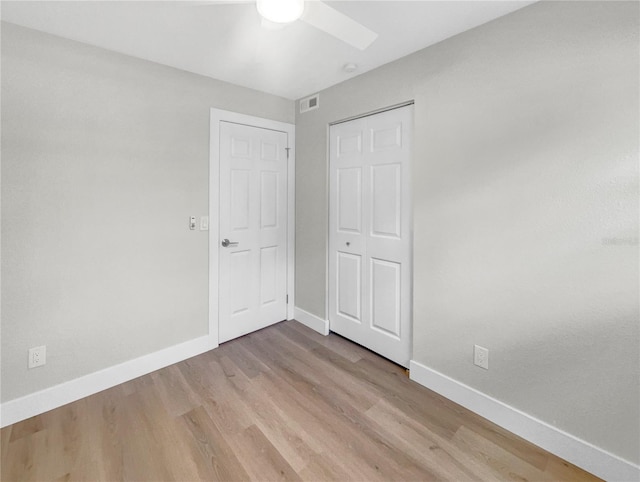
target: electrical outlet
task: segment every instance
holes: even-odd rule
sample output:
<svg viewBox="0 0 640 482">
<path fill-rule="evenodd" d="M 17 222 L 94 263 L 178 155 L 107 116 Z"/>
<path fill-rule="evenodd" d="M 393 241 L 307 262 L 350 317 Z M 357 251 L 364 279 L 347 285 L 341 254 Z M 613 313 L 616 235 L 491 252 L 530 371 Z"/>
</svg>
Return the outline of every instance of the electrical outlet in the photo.
<svg viewBox="0 0 640 482">
<path fill-rule="evenodd" d="M 28 368 L 33 368 L 47 364 L 46 363 L 46 346 L 38 346 L 40 347 L 35 347 L 28 350 L 29 355 L 28 362 Z"/>
<path fill-rule="evenodd" d="M 474 364 L 484 369 L 488 370 L 489 366 L 488 367 L 489 359 L 489 351 L 485 348 L 478 345 L 474 345 Z"/>
</svg>

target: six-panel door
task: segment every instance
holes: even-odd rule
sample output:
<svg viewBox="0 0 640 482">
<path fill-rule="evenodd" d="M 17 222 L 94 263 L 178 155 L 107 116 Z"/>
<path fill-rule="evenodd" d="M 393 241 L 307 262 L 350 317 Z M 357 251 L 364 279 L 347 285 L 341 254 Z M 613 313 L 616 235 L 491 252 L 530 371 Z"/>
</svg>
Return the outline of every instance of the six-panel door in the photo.
<svg viewBox="0 0 640 482">
<path fill-rule="evenodd" d="M 412 107 L 409 106 L 331 126 L 330 131 L 329 314 L 330 329 L 404 366 L 409 365 L 411 337 L 411 233 L 409 167 L 410 169 Z"/>
<path fill-rule="evenodd" d="M 220 244 L 219 341 L 223 342 L 286 319 L 287 233 L 287 133 L 226 122 L 220 122 L 220 240 L 228 239 L 230 244 L 226 248 Z"/>
</svg>

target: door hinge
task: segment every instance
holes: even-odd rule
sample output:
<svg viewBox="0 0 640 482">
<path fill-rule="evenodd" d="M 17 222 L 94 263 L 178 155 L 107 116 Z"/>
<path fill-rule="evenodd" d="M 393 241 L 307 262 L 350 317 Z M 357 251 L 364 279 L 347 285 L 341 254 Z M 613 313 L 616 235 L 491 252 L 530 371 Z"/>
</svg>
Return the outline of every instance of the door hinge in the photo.
<svg viewBox="0 0 640 482">
<path fill-rule="evenodd" d="M 289 156 L 291 148 L 290 147 L 286 147 L 285 149 L 286 151 L 287 159 L 289 159 Z"/>
<path fill-rule="evenodd" d="M 286 298 L 286 304 L 290 303 L 289 302 L 289 296 L 287 293 Z"/>
</svg>

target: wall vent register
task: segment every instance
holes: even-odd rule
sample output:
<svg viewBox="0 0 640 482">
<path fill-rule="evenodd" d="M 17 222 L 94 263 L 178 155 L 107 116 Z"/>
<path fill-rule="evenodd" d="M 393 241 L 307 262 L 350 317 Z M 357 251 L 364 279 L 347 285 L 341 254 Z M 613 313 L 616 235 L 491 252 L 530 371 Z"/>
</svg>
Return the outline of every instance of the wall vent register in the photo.
<svg viewBox="0 0 640 482">
<path fill-rule="evenodd" d="M 301 100 L 300 101 L 300 113 L 304 113 L 319 108 L 319 94 L 315 94 Z"/>
</svg>

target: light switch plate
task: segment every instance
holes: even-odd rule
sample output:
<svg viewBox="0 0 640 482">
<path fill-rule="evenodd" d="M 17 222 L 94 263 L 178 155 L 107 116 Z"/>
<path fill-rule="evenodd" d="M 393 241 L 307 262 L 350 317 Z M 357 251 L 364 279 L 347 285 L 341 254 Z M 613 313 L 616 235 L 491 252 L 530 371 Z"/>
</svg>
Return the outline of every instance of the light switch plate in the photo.
<svg viewBox="0 0 640 482">
<path fill-rule="evenodd" d="M 209 217 L 207 216 L 202 216 L 200 219 L 200 230 L 203 231 L 207 231 L 209 228 Z"/>
</svg>

